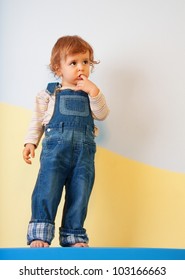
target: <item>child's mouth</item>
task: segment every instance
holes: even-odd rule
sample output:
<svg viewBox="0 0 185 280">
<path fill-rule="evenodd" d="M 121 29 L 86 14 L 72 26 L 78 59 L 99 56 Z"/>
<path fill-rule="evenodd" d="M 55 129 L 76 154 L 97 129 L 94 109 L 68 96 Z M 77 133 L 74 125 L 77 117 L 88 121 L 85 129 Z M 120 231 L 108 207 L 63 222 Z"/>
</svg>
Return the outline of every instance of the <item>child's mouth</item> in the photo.
<svg viewBox="0 0 185 280">
<path fill-rule="evenodd" d="M 78 77 L 78 80 L 83 80 L 80 74 Z"/>
</svg>

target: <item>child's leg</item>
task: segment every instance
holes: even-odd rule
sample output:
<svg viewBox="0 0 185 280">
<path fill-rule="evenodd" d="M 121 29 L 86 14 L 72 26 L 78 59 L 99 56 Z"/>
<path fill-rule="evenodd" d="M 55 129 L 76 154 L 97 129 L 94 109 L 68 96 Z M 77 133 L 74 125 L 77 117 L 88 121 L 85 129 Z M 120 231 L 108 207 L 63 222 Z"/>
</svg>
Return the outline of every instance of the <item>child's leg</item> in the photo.
<svg viewBox="0 0 185 280">
<path fill-rule="evenodd" d="M 28 245 L 32 244 L 32 246 L 37 247 L 44 247 L 46 243 L 50 245 L 52 240 L 54 237 L 54 232 L 55 228 L 54 223 L 57 210 L 61 198 L 63 187 L 65 183 L 66 172 L 66 168 L 67 164 L 62 165 L 58 159 L 58 154 L 60 153 L 61 149 L 60 145 L 55 144 L 57 143 L 51 142 L 55 147 L 50 146 L 46 149 L 42 151 L 41 158 L 41 164 L 40 169 L 37 180 L 32 196 L 32 217 L 30 223 L 29 223 L 27 239 L 28 239 Z M 36 240 L 38 242 L 31 243 Z M 66 155 L 65 161 L 67 157 Z"/>
<path fill-rule="evenodd" d="M 94 181 L 94 162 L 95 146 L 86 144 L 82 144 L 82 146 L 75 151 L 76 159 L 71 175 L 66 183 L 66 189 L 65 204 L 63 213 L 62 226 L 60 229 L 60 242 L 61 246 L 72 246 L 87 247 L 88 239 L 86 231 L 83 227 L 85 219 L 87 214 L 87 210 L 88 204 Z"/>
</svg>

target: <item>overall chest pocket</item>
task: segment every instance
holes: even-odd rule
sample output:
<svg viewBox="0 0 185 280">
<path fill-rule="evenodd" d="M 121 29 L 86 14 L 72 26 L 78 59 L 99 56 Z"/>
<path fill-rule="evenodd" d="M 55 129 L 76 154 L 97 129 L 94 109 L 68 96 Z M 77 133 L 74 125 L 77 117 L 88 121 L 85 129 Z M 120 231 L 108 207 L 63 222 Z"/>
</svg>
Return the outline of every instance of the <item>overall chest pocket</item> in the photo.
<svg viewBox="0 0 185 280">
<path fill-rule="evenodd" d="M 60 97 L 60 103 L 59 105 L 60 113 L 66 115 L 76 116 L 87 117 L 89 114 L 89 107 L 88 100 L 86 97 L 80 96 L 71 96 L 66 95 Z"/>
</svg>

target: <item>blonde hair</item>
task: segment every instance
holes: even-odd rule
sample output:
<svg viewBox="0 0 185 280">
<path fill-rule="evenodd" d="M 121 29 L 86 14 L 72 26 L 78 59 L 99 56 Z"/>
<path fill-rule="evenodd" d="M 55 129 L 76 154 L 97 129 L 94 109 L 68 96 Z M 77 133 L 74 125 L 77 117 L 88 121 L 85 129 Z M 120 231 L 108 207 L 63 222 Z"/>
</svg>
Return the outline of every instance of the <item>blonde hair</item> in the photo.
<svg viewBox="0 0 185 280">
<path fill-rule="evenodd" d="M 68 55 L 72 55 L 80 53 L 85 53 L 89 50 L 90 63 L 93 69 L 94 65 L 94 64 L 98 64 L 100 62 L 94 60 L 94 53 L 93 49 L 89 43 L 88 43 L 80 37 L 76 35 L 72 36 L 64 36 L 58 39 L 53 48 L 51 53 L 50 64 L 49 66 L 52 72 L 56 75 L 57 75 L 60 68 L 61 59 L 65 60 Z"/>
</svg>

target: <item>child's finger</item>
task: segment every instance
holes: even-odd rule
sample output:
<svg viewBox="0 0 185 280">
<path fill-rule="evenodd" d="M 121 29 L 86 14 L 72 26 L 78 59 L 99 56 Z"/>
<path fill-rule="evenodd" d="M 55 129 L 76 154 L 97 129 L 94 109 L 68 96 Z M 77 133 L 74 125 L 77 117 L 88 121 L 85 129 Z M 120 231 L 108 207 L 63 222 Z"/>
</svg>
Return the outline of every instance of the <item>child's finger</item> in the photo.
<svg viewBox="0 0 185 280">
<path fill-rule="evenodd" d="M 35 149 L 31 150 L 31 157 L 34 158 L 35 156 L 35 150 L 33 150 Z"/>
<path fill-rule="evenodd" d="M 24 159 L 26 163 L 31 164 L 31 161 L 29 156 L 24 156 Z"/>
<path fill-rule="evenodd" d="M 80 77 L 81 78 L 84 80 L 88 79 L 87 78 L 85 75 L 81 74 Z"/>
</svg>

